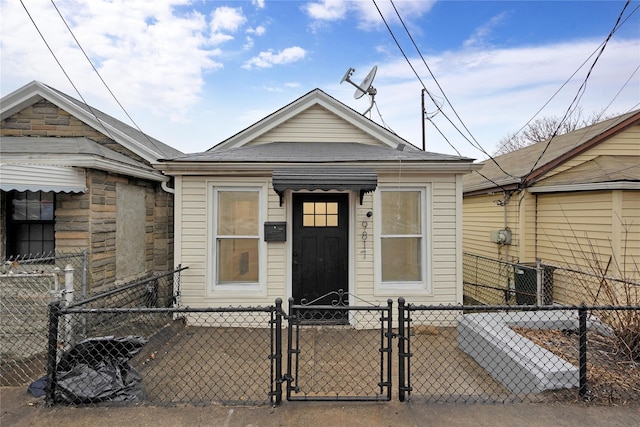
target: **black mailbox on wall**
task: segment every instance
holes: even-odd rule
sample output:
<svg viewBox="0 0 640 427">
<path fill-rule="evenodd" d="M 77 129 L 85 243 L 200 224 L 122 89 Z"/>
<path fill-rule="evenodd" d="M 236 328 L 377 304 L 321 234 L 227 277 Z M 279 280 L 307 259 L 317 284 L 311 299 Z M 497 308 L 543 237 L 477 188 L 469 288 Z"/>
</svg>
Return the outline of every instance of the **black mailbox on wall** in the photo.
<svg viewBox="0 0 640 427">
<path fill-rule="evenodd" d="M 268 242 L 282 242 L 286 241 L 286 222 L 264 222 L 264 240 Z"/>
</svg>

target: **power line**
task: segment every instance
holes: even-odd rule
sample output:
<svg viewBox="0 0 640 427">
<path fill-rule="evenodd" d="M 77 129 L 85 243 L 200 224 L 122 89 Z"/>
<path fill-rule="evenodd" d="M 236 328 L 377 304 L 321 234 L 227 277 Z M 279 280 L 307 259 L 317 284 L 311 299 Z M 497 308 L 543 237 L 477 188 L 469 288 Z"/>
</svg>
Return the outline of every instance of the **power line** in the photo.
<svg viewBox="0 0 640 427">
<path fill-rule="evenodd" d="M 65 76 L 78 95 L 82 100 L 96 119 L 102 126 L 104 130 L 111 139 L 115 139 L 110 133 L 106 126 L 99 118 L 91 107 L 86 101 L 61 63 L 53 51 L 51 47 L 40 30 L 38 26 L 22 0 L 20 2 L 27 15 L 31 21 L 42 40 Z"/>
<path fill-rule="evenodd" d="M 574 98 L 567 109 L 563 117 L 559 122 L 551 137 L 548 140 L 544 148 L 533 165 L 531 169 L 522 180 L 523 187 L 527 184 L 527 180 L 534 170 L 548 149 L 551 143 L 556 136 L 562 124 L 571 113 L 577 106 L 578 103 L 585 91 L 588 80 L 596 64 L 600 58 L 609 41 L 618 28 L 623 15 L 631 0 L 627 0 L 618 17 L 615 24 L 603 43 L 597 55 L 587 73 Z"/>
<path fill-rule="evenodd" d="M 462 157 L 461 153 L 457 150 L 444 134 L 438 127 L 438 126 L 429 119 L 429 120 L 435 128 L 449 145 L 450 145 L 459 156 Z M 474 172 L 478 173 L 479 175 L 499 188 L 506 194 L 507 190 L 499 184 L 490 178 L 486 176 L 476 169 Z"/>
<path fill-rule="evenodd" d="M 442 109 L 439 110 L 447 120 L 461 136 L 469 142 L 474 148 L 478 149 L 487 155 L 496 165 L 502 172 L 511 177 L 516 178 L 504 170 L 490 154 L 485 151 L 475 139 L 469 130 L 464 124 L 439 84 L 438 85 L 439 88 L 458 119 L 462 124 L 465 129 L 474 140 L 475 144 L 458 128 Z M 376 0 L 372 0 L 380 16 L 397 46 L 424 89 L 429 95 L 433 102 L 437 105 L 421 78 L 411 63 L 408 57 L 404 51 L 377 4 Z M 392 0 L 390 0 L 399 18 L 412 41 L 414 41 L 395 6 Z M 414 42 L 414 45 L 426 66 L 424 58 Z M 435 78 L 427 64 L 427 68 L 437 84 L 437 81 Z M 430 120 L 430 124 L 434 125 L 434 122 Z M 439 132 L 442 136 L 442 132 L 438 129 Z"/>
<path fill-rule="evenodd" d="M 603 41 L 583 62 L 576 70 L 560 87 L 534 114 L 519 130 L 514 133 L 514 136 L 518 134 L 530 124 L 535 118 L 559 93 L 573 78 L 596 53 L 600 49 L 601 49 L 605 42 Z M 623 26 L 640 7 L 639 5 L 622 21 L 616 30 Z M 627 84 L 629 80 L 628 80 L 623 87 Z M 503 144 L 504 146 L 508 141 Z M 609 104 L 605 110 L 608 108 Z"/>
<path fill-rule="evenodd" d="M 91 66 L 94 71 L 110 94 L 115 101 L 131 122 L 140 133 L 146 138 L 149 143 L 155 147 L 155 144 L 152 142 L 147 134 L 143 132 L 118 99 L 101 75 L 93 63 L 63 16 L 54 1 L 55 0 L 50 0 L 53 6 L 57 12 L 60 18 L 65 25 L 77 45 Z"/>
</svg>

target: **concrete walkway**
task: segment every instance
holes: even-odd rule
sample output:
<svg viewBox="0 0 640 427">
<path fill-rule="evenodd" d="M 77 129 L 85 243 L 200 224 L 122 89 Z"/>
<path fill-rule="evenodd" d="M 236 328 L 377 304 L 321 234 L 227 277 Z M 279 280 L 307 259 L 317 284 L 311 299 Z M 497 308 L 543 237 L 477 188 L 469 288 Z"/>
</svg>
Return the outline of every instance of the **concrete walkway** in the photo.
<svg viewBox="0 0 640 427">
<path fill-rule="evenodd" d="M 59 406 L 52 409 L 43 408 L 43 398 L 35 399 L 23 388 L 1 387 L 0 392 L 0 426 L 129 426 L 133 427 L 194 426 L 363 426 L 471 426 L 475 427 L 490 426 L 621 426 L 640 427 L 640 407 L 618 407 L 588 406 L 580 404 L 519 404 L 475 405 L 401 403 L 397 401 L 378 403 L 304 402 L 284 402 L 279 408 L 265 407 L 231 407 L 227 406 L 187 407 L 100 407 L 80 408 Z"/>
</svg>

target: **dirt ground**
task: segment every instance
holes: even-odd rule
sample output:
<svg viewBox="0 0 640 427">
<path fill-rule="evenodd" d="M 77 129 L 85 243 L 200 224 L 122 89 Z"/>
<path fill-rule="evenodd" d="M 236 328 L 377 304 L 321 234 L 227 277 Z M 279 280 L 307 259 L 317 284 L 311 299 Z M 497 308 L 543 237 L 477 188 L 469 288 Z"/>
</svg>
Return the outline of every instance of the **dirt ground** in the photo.
<svg viewBox="0 0 640 427">
<path fill-rule="evenodd" d="M 621 404 L 640 405 L 640 361 L 634 361 L 617 350 L 612 338 L 590 331 L 587 338 L 587 401 L 597 404 Z M 554 330 L 545 330 L 521 328 L 514 328 L 517 332 L 576 366 L 579 367 L 579 337 L 578 332 Z M 578 397 L 576 393 L 563 390 L 547 392 L 549 400 L 557 400 L 576 401 Z"/>
</svg>

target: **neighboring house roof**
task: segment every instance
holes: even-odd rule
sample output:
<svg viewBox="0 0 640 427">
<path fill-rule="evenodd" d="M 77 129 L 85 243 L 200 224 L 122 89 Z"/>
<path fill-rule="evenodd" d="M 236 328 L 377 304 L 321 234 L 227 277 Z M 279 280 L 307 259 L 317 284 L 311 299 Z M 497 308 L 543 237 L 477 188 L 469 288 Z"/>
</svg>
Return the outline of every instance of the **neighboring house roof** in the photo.
<svg viewBox="0 0 640 427">
<path fill-rule="evenodd" d="M 600 189 L 604 188 L 617 189 L 630 188 L 640 189 L 640 156 L 618 156 L 602 155 L 565 171 L 545 179 L 538 181 L 535 186 L 531 188 L 531 192 L 550 192 L 555 190 L 560 187 L 566 188 L 572 186 L 576 189 Z M 597 183 L 597 187 L 593 186 Z"/>
<path fill-rule="evenodd" d="M 417 149 L 407 141 L 332 97 L 320 89 L 316 88 L 247 128 L 208 150 L 213 151 L 239 147 L 273 129 L 308 108 L 318 105 L 335 114 L 352 125 L 370 135 L 387 146 L 394 148 L 400 144 L 406 144 L 408 151 Z"/>
<path fill-rule="evenodd" d="M 463 178 L 464 193 L 470 193 L 502 188 L 511 189 L 529 187 L 543 179 L 548 172 L 601 142 L 632 126 L 640 123 L 640 109 L 620 116 L 555 137 L 551 141 L 547 140 L 495 157 L 495 162 L 490 159 L 482 162 L 484 166 L 479 174 L 470 174 Z M 594 179 L 594 170 L 589 170 L 589 177 L 582 178 L 587 180 Z M 588 168 L 597 168 L 596 164 L 577 171 L 586 173 Z"/>
<path fill-rule="evenodd" d="M 61 138 L 41 137 L 10 137 L 4 136 L 0 145 L 0 155 L 2 163 L 21 164 L 28 170 L 28 165 L 41 165 L 67 167 L 80 167 L 96 169 L 157 181 L 166 181 L 167 177 L 162 176 L 154 168 L 108 148 L 84 137 L 65 137 Z"/>
<path fill-rule="evenodd" d="M 1 108 L 0 119 L 4 120 L 27 107 L 36 103 L 43 99 L 49 101 L 98 131 L 111 138 L 115 141 L 152 164 L 157 162 L 159 158 L 179 156 L 183 153 L 110 116 L 51 87 L 37 81 L 33 81 L 0 99 Z"/>
</svg>

